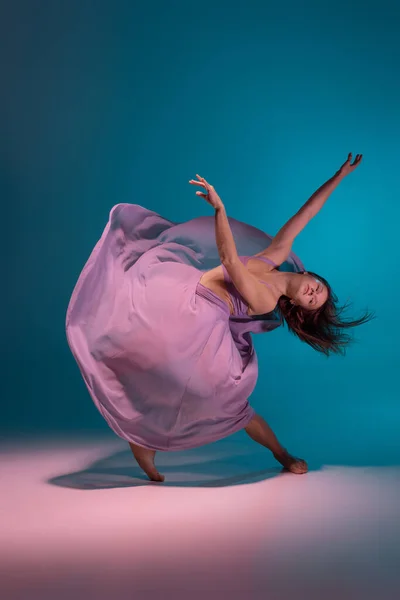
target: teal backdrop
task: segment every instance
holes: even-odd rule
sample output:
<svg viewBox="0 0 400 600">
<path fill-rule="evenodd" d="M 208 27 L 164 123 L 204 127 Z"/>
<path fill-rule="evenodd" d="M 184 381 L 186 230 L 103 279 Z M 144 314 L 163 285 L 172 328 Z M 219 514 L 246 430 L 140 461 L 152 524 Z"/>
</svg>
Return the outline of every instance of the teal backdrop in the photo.
<svg viewBox="0 0 400 600">
<path fill-rule="evenodd" d="M 90 398 L 66 341 L 64 325 L 68 301 L 80 272 L 106 224 L 111 207 L 118 202 L 138 203 L 176 222 L 214 213 L 187 182 L 198 172 L 214 184 L 225 204 L 228 215 L 256 226 L 273 235 L 342 164 L 350 151 L 364 154 L 363 164 L 337 188 L 323 209 L 298 237 L 293 248 L 308 268 L 328 278 L 341 302 L 353 301 L 349 315 L 357 316 L 367 308 L 376 312 L 376 319 L 354 331 L 357 340 L 344 357 L 325 358 L 282 329 L 254 338 L 259 360 L 259 379 L 250 403 L 267 419 L 289 449 L 309 459 L 334 464 L 387 465 L 399 462 L 399 294 L 398 240 L 399 198 L 400 80 L 398 76 L 400 9 L 399 2 L 343 1 L 227 2 L 88 0 L 51 1 L 21 0 L 1 4 L 1 184 L 4 254 L 1 432 L 6 436 L 96 434 L 110 431 Z"/>
</svg>

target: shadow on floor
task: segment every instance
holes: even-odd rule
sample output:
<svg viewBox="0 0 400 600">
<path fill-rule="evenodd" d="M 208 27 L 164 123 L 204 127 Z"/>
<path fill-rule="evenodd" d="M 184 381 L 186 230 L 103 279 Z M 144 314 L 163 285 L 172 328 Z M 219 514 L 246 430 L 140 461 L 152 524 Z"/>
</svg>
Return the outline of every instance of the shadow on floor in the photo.
<svg viewBox="0 0 400 600">
<path fill-rule="evenodd" d="M 137 465 L 130 450 L 114 452 L 103 458 L 96 460 L 83 470 L 65 474 L 50 478 L 47 482 L 53 485 L 74 489 L 88 490 L 151 485 L 178 487 L 224 487 L 257 482 L 286 473 L 267 450 L 261 452 L 251 450 L 238 444 L 227 445 L 219 447 L 215 444 L 209 447 L 205 446 L 187 451 L 164 453 L 156 456 L 156 465 L 158 470 L 165 475 L 165 481 L 161 483 L 150 481 Z"/>
</svg>

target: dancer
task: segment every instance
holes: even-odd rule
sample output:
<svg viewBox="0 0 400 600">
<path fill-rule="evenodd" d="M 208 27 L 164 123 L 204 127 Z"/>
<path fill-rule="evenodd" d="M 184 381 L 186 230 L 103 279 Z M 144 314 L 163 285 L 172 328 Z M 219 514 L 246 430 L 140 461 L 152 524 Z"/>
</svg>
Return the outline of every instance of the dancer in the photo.
<svg viewBox="0 0 400 600">
<path fill-rule="evenodd" d="M 366 322 L 373 316 L 368 313 L 356 320 L 343 320 L 330 285 L 324 278 L 306 270 L 291 248 L 296 237 L 319 211 L 338 184 L 361 163 L 362 155 L 357 155 L 353 163 L 350 155 L 331 179 L 321 186 L 273 238 L 255 227 L 228 217 L 224 205 L 213 187 L 200 175 L 189 183 L 203 188 L 196 193 L 215 209 L 215 217 L 200 217 L 184 223 L 174 223 L 137 204 L 117 204 L 111 211 L 109 221 L 78 279 L 67 310 L 66 327 L 68 341 L 93 401 L 113 431 L 128 443 L 137 462 L 152 481 L 164 481 L 154 464 L 156 451 L 171 451 L 192 448 L 221 439 L 243 428 L 253 440 L 269 449 L 285 469 L 298 474 L 307 472 L 307 462 L 288 453 L 263 418 L 247 402 L 257 382 L 258 362 L 250 334 L 270 331 L 286 322 L 289 331 L 323 354 L 343 353 L 351 338 L 343 330 Z"/>
</svg>

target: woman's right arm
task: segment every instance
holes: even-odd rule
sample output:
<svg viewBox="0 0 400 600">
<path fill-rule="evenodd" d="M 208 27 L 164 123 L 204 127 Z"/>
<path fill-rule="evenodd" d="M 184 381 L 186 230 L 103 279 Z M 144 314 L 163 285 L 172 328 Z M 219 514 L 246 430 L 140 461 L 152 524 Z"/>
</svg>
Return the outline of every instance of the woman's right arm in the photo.
<svg viewBox="0 0 400 600">
<path fill-rule="evenodd" d="M 297 236 L 304 228 L 307 224 L 321 209 L 333 191 L 344 178 L 344 177 L 355 169 L 361 161 L 362 155 L 357 155 L 353 165 L 351 165 L 351 152 L 347 160 L 337 172 L 326 182 L 316 190 L 313 194 L 294 216 L 290 218 L 274 237 L 269 247 L 254 256 L 264 256 L 270 259 L 278 265 L 282 264 L 289 256 L 293 242 Z"/>
</svg>

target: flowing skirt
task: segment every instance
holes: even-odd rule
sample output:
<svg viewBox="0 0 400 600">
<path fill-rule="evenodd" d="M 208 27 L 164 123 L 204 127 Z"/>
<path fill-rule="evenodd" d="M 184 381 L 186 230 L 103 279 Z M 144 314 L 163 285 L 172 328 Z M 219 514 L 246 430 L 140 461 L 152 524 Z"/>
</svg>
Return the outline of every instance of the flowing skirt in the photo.
<svg viewBox="0 0 400 600">
<path fill-rule="evenodd" d="M 251 342 L 245 334 L 241 340 L 233 335 L 228 307 L 219 297 L 199 283 L 202 274 L 219 263 L 216 245 L 213 218 L 203 217 L 184 223 L 176 224 L 145 208 L 134 204 L 118 204 L 112 208 L 106 228 L 86 263 L 75 287 L 67 309 L 66 324 L 67 339 L 93 401 L 112 430 L 121 438 L 149 449 L 170 451 L 196 447 L 225 437 L 245 427 L 255 414 L 248 400 L 256 384 L 258 372 L 257 357 Z M 267 235 L 254 228 L 234 221 L 245 229 L 241 239 L 247 240 L 244 250 L 256 252 L 268 245 Z M 269 330 L 278 325 L 272 322 Z"/>
</svg>

